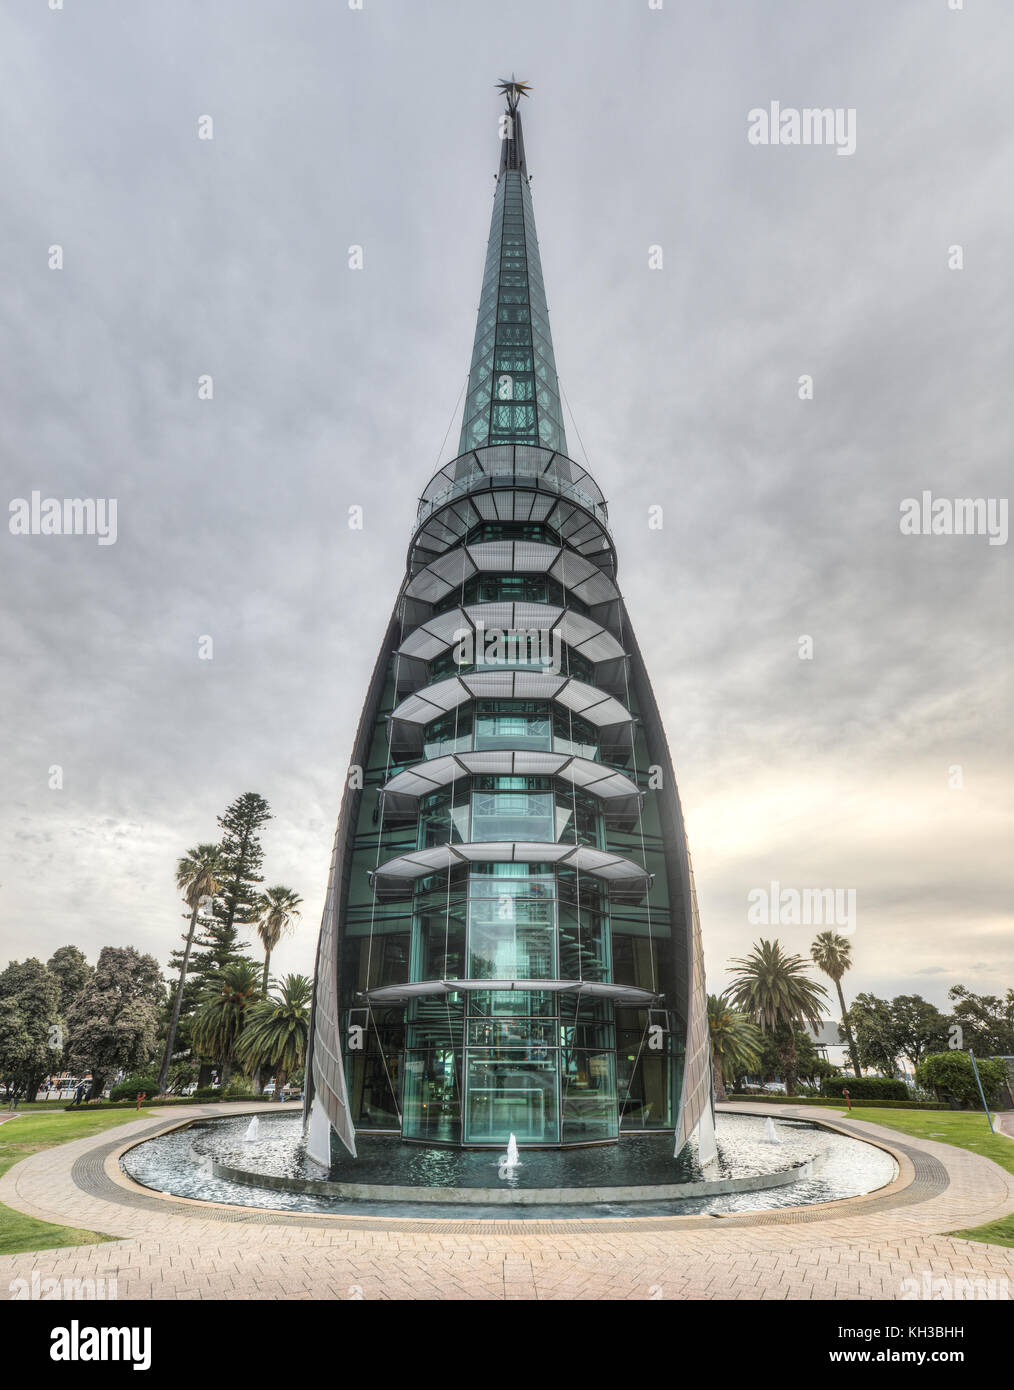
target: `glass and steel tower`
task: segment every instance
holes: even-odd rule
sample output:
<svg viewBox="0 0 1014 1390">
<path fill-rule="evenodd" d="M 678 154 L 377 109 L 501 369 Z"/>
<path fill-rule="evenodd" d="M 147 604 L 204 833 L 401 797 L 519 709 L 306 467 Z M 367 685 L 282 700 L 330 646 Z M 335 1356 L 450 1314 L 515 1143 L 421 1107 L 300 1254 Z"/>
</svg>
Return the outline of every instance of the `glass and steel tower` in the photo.
<svg viewBox="0 0 1014 1390">
<path fill-rule="evenodd" d="M 555 1146 L 616 1140 L 625 1131 L 669 1130 L 678 1150 L 711 1116 L 711 1067 L 700 929 L 682 814 L 662 722 L 619 589 L 605 499 L 591 475 L 568 456 L 518 105 L 527 84 L 506 81 L 500 164 L 458 455 L 432 477 L 420 500 L 405 576 L 367 694 L 339 817 L 318 952 L 307 1093 L 353 1153 L 356 1131 L 395 1131 L 408 1141 L 502 1148 L 512 1131 L 521 1144 Z"/>
</svg>

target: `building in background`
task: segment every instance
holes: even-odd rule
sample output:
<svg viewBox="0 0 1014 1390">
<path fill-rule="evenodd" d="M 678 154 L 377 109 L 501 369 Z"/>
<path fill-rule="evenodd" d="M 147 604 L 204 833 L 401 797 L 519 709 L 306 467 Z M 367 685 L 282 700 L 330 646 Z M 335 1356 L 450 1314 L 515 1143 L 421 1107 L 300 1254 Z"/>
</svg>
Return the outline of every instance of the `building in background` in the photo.
<svg viewBox="0 0 1014 1390">
<path fill-rule="evenodd" d="M 306 1100 L 354 1153 L 356 1131 L 393 1131 L 414 1142 L 502 1148 L 512 1132 L 523 1145 L 561 1146 L 615 1140 L 626 1131 L 670 1131 L 678 1151 L 700 1124 L 703 1154 L 713 1147 L 711 1067 L 700 929 L 680 803 L 663 727 L 619 588 L 606 502 L 592 475 L 568 456 L 518 105 L 526 84 L 506 81 L 497 187 L 458 454 L 425 485 L 408 551 L 407 570 L 366 697 L 338 822 L 318 952 Z"/>
</svg>

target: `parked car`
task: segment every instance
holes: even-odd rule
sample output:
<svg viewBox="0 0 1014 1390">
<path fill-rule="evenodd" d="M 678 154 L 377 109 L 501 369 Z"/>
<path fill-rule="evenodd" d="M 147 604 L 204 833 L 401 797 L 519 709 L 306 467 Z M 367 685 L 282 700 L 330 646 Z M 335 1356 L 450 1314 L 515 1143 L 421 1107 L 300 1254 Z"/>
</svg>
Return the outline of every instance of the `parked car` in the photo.
<svg viewBox="0 0 1014 1390">
<path fill-rule="evenodd" d="M 302 1088 L 290 1083 L 283 1088 L 285 1100 L 297 1100 L 302 1098 Z M 263 1095 L 267 1097 L 274 1097 L 275 1093 L 274 1083 L 270 1082 L 263 1089 Z"/>
</svg>

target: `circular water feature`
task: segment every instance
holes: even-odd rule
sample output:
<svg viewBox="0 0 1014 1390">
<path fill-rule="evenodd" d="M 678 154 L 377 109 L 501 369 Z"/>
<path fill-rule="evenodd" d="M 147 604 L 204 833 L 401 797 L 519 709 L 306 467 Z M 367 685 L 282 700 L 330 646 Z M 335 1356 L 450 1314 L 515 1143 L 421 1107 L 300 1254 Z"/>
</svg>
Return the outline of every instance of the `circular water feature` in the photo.
<svg viewBox="0 0 1014 1390">
<path fill-rule="evenodd" d="M 777 1120 L 774 1144 L 764 1116 L 719 1114 L 716 1127 L 719 1160 L 702 1170 L 690 1145 L 674 1160 L 671 1135 L 630 1135 L 614 1145 L 566 1150 L 521 1150 L 519 1167 L 506 1169 L 491 1150 L 444 1149 L 403 1143 L 396 1137 L 357 1135 L 358 1157 L 336 1152 L 329 1172 L 306 1156 L 300 1115 L 260 1115 L 256 1139 L 246 1140 L 250 1115 L 201 1120 L 136 1145 L 121 1157 L 121 1168 L 137 1182 L 159 1191 L 200 1200 L 294 1212 L 396 1216 L 525 1218 L 720 1214 L 824 1202 L 869 1192 L 892 1182 L 898 1173 L 894 1159 L 880 1148 L 805 1121 Z"/>
</svg>

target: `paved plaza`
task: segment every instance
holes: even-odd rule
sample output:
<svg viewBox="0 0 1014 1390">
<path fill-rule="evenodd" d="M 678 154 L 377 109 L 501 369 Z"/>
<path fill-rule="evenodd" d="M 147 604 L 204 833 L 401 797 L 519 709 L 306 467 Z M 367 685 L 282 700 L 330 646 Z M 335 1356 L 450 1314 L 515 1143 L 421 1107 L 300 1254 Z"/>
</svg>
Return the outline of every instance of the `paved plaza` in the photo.
<svg viewBox="0 0 1014 1390">
<path fill-rule="evenodd" d="M 119 1299 L 759 1299 L 851 1300 L 876 1298 L 1009 1297 L 1014 1290 L 1014 1249 L 951 1238 L 945 1232 L 976 1226 L 1014 1213 L 1014 1178 L 989 1160 L 952 1146 L 841 1118 L 838 1110 L 771 1105 L 763 1113 L 833 1122 L 849 1133 L 874 1138 L 894 1152 L 901 1170 L 895 1183 L 875 1194 L 823 1206 L 717 1217 L 707 1216 L 515 1221 L 474 1221 L 287 1214 L 193 1202 L 149 1192 L 122 1175 L 116 1159 L 131 1142 L 180 1121 L 180 1111 L 167 1108 L 119 1128 L 41 1152 L 19 1163 L 0 1180 L 0 1202 L 37 1218 L 115 1236 L 109 1243 L 0 1257 L 0 1299 L 18 1279 L 115 1280 Z M 246 1106 L 196 1107 L 187 1117 L 242 1113 Z M 1004 1129 L 1014 1134 L 1014 1115 L 1006 1115 Z M 730 1105 L 722 1108 L 758 1113 L 756 1107 Z"/>
</svg>

